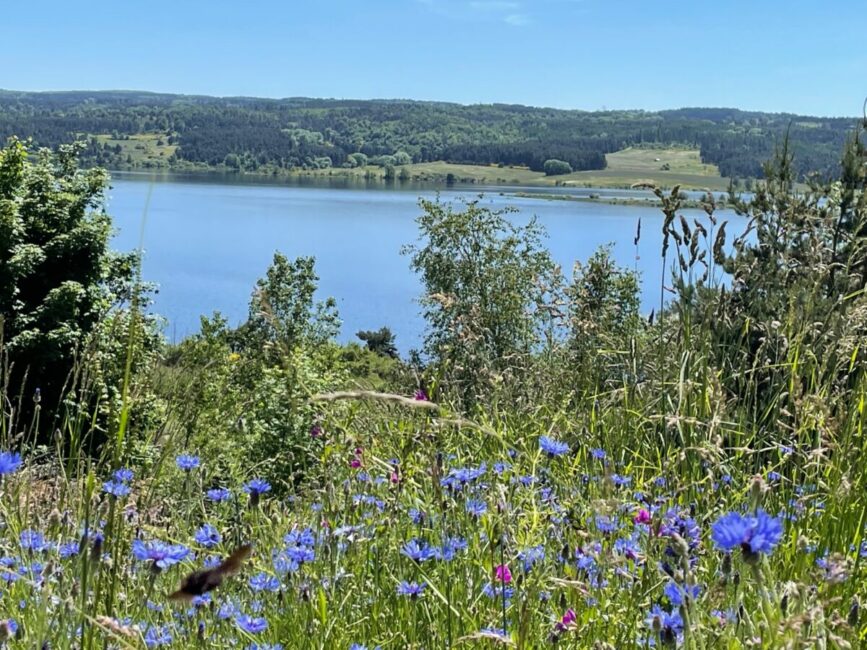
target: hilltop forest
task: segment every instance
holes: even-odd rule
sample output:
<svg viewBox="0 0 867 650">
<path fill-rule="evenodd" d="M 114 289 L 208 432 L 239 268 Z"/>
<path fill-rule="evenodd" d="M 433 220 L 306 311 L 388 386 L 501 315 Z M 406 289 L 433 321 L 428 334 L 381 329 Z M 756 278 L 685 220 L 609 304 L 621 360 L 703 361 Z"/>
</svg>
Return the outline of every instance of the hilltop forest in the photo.
<svg viewBox="0 0 867 650">
<path fill-rule="evenodd" d="M 546 172 L 545 161 L 562 161 L 575 171 L 605 169 L 607 154 L 632 146 L 688 146 L 700 150 L 702 162 L 717 165 L 723 177 L 761 177 L 763 165 L 788 133 L 797 177 L 801 179 L 814 172 L 826 178 L 838 172 L 839 155 L 853 121 L 848 118 L 824 118 L 742 111 L 722 108 L 692 108 L 655 112 L 637 110 L 588 112 L 496 104 L 467 106 L 447 103 L 394 100 L 368 100 L 223 98 L 134 92 L 26 92 L 0 91 L 0 142 L 13 135 L 31 139 L 36 146 L 52 147 L 80 140 L 87 145 L 81 156 L 82 164 L 113 169 L 164 168 L 181 170 L 214 169 L 276 174 L 282 171 L 402 165 L 435 161 L 483 165 L 518 166 Z M 138 156 L 148 147 L 154 148 L 152 156 Z M 122 146 L 132 138 L 133 146 Z"/>
</svg>

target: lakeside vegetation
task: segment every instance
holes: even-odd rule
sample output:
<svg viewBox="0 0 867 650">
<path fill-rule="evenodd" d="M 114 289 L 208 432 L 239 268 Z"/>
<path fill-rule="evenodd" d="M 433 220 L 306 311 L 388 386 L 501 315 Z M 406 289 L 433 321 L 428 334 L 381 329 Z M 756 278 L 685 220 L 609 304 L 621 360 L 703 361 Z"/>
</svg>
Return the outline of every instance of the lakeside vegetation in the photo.
<svg viewBox="0 0 867 650">
<path fill-rule="evenodd" d="M 327 169 L 352 170 L 376 166 L 367 172 L 395 178 L 404 168 L 411 178 L 418 163 L 472 165 L 463 175 L 453 169 L 428 172 L 439 176 L 478 177 L 479 167 L 502 166 L 507 172 L 485 175 L 493 183 L 521 178 L 520 167 L 538 173 L 573 174 L 575 183 L 602 185 L 629 184 L 611 167 L 611 153 L 625 156 L 644 147 L 683 148 L 700 151 L 700 170 L 691 161 L 682 169 L 677 160 L 671 165 L 672 182 L 697 187 L 712 166 L 729 179 L 759 178 L 764 163 L 788 133 L 797 178 L 802 181 L 810 173 L 830 176 L 852 120 L 763 113 L 714 108 L 690 108 L 668 111 L 572 111 L 497 104 L 464 106 L 438 102 L 370 100 L 220 98 L 135 92 L 64 92 L 42 93 L 0 91 L 0 139 L 13 135 L 32 138 L 37 145 L 53 147 L 80 139 L 87 143 L 82 162 L 118 170 L 141 169 L 203 170 L 276 175 Z"/>
<path fill-rule="evenodd" d="M 400 359 L 388 328 L 358 334 L 363 346 L 335 343 L 339 316 L 334 299 L 316 300 L 316 260 L 276 255 L 251 293 L 247 321 L 233 328 L 218 314 L 202 317 L 201 332 L 174 346 L 163 340 L 137 256 L 108 251 L 111 220 L 103 211 L 108 174 L 78 166 L 76 146 L 36 151 L 14 140 L 0 151 L 0 628 L 0 643 L 11 648 L 242 648 L 250 650 L 565 646 L 585 650 L 859 648 L 867 639 L 867 501 L 867 413 L 867 151 L 864 122 L 850 135 L 835 177 L 798 188 L 795 160 L 784 142 L 748 203 L 732 202 L 748 224 L 742 233 L 718 217 L 719 200 L 705 196 L 702 219 L 685 219 L 679 188 L 653 189 L 662 211 L 664 278 L 644 278 L 616 265 L 605 247 L 566 274 L 552 261 L 537 221 L 519 225 L 480 202 L 419 202 L 417 240 L 404 247 L 408 267 L 421 278 L 424 348 Z M 651 315 L 639 311 L 639 287 L 659 286 L 660 304 Z"/>
<path fill-rule="evenodd" d="M 392 170 L 372 165 L 346 169 L 295 170 L 289 174 L 314 177 L 346 177 L 358 179 L 404 182 L 408 181 L 419 182 L 475 184 L 494 186 L 499 185 L 518 185 L 548 187 L 556 186 L 598 188 L 628 188 L 638 183 L 651 183 L 660 187 L 669 188 L 679 184 L 683 189 L 722 191 L 730 188 L 731 183 L 736 182 L 736 190 L 752 186 L 752 180 L 741 181 L 722 177 L 716 167 L 701 162 L 699 150 L 682 147 L 647 146 L 640 148 L 630 148 L 605 155 L 607 166 L 604 170 L 551 175 L 524 167 L 508 167 L 497 165 L 468 165 L 443 162 L 416 163 L 401 166 Z"/>
</svg>

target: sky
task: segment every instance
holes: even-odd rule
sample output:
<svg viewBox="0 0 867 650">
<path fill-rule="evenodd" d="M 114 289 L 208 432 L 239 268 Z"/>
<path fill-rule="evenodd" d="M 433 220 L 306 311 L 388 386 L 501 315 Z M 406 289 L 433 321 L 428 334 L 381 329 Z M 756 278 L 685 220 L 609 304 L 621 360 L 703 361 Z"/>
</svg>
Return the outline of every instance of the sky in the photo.
<svg viewBox="0 0 867 650">
<path fill-rule="evenodd" d="M 714 3 L 708 0 L 254 0 L 3 0 L 0 4 L 0 88 L 16 90 L 92 90 L 123 89 L 227 96 L 425 99 L 466 103 L 509 103 L 579 109 L 658 109 L 708 105 L 825 116 L 860 116 L 867 89 L 867 49 L 864 26 L 864 0 L 732 0 Z"/>
</svg>

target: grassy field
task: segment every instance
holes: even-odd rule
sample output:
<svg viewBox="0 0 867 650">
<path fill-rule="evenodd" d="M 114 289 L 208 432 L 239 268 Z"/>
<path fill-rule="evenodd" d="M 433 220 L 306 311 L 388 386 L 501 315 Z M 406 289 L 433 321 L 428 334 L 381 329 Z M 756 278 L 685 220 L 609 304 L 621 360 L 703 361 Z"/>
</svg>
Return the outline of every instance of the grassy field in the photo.
<svg viewBox="0 0 867 650">
<path fill-rule="evenodd" d="M 113 148 L 119 145 L 123 156 L 131 158 L 131 164 L 138 166 L 166 166 L 170 158 L 177 148 L 175 144 L 168 144 L 166 136 L 161 133 L 135 134 L 123 139 L 114 138 L 109 134 L 101 134 L 93 136 L 102 144 Z"/>
<path fill-rule="evenodd" d="M 701 189 L 722 190 L 728 188 L 728 179 L 721 176 L 715 166 L 702 163 L 699 151 L 692 149 L 642 149 L 629 148 L 606 156 L 608 167 L 604 170 L 583 171 L 561 176 L 550 176 L 521 167 L 508 167 L 456 164 L 439 161 L 409 165 L 397 169 L 398 175 L 404 168 L 412 180 L 426 182 L 445 182 L 450 173 L 456 182 L 489 185 L 571 186 L 582 187 L 628 187 L 639 182 L 651 182 L 664 187 L 680 184 L 684 189 Z M 302 175 L 366 177 L 380 178 L 385 174 L 382 168 L 370 166 L 365 168 L 347 169 L 327 169 L 298 172 Z"/>
<path fill-rule="evenodd" d="M 605 170 L 582 171 L 559 177 L 561 184 L 581 186 L 606 187 L 622 187 L 641 182 L 652 182 L 658 185 L 669 187 L 679 184 L 686 189 L 703 189 L 720 190 L 728 188 L 728 179 L 721 176 L 716 166 L 702 163 L 699 151 L 691 149 L 644 149 L 629 148 L 605 156 L 608 164 Z"/>
</svg>

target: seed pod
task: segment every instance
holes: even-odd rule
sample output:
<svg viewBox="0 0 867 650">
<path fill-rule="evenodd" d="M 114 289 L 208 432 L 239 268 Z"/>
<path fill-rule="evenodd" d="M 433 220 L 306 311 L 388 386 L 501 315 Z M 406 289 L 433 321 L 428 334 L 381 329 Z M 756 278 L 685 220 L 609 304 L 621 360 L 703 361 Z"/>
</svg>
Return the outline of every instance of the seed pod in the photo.
<svg viewBox="0 0 867 650">
<path fill-rule="evenodd" d="M 731 572 L 732 566 L 731 554 L 726 554 L 723 558 L 721 569 L 722 574 L 725 576 L 729 576 Z"/>
<path fill-rule="evenodd" d="M 689 240 L 692 236 L 692 232 L 686 219 L 683 215 L 680 215 L 680 221 L 682 232 L 683 232 L 684 240 Z"/>
<path fill-rule="evenodd" d="M 854 596 L 852 602 L 848 615 L 847 620 L 848 624 L 853 628 L 857 627 L 859 622 L 860 616 L 860 604 L 859 600 L 857 596 Z"/>
<path fill-rule="evenodd" d="M 720 227 L 717 233 L 713 247 L 713 255 L 714 261 L 718 264 L 723 264 L 725 259 L 723 249 L 725 244 L 726 236 L 725 228 L 726 229 L 727 222 L 723 222 Z"/>
</svg>

